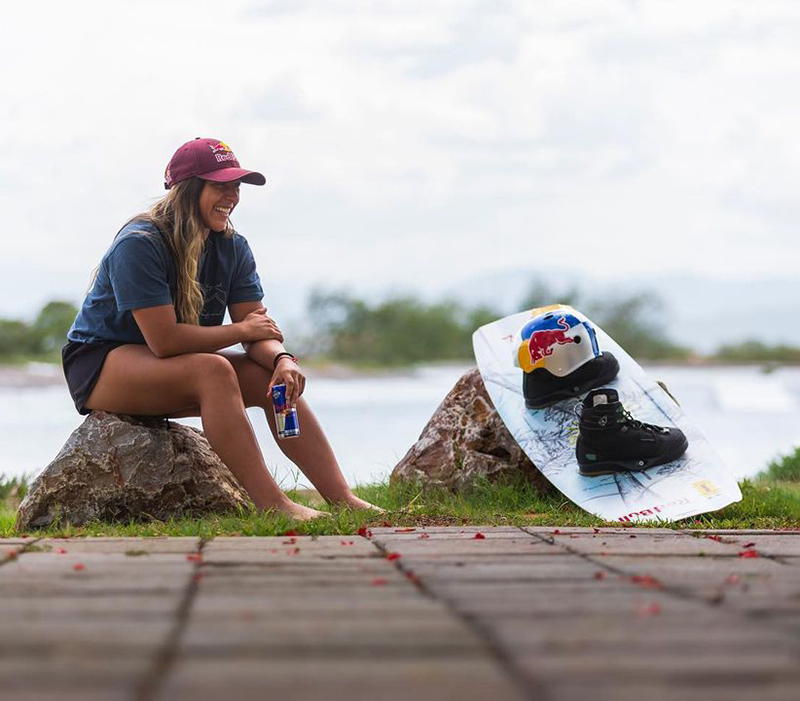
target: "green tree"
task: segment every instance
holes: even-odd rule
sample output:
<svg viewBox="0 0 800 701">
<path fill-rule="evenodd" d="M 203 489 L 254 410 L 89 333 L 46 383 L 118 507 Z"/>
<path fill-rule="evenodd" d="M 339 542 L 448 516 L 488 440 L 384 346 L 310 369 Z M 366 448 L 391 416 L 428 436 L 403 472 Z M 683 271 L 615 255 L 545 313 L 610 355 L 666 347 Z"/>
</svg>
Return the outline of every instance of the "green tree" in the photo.
<svg viewBox="0 0 800 701">
<path fill-rule="evenodd" d="M 476 327 L 494 319 L 499 315 L 487 308 L 465 310 L 451 300 L 429 304 L 410 296 L 397 296 L 372 305 L 343 292 L 325 292 L 317 289 L 310 297 L 309 311 L 314 327 L 313 348 L 316 354 L 347 362 L 395 366 L 429 361 L 467 359 L 472 356 L 471 335 Z"/>
<path fill-rule="evenodd" d="M 78 312 L 77 308 L 70 302 L 55 300 L 49 302 L 41 309 L 34 322 L 32 330 L 38 338 L 40 349 L 45 352 L 50 352 L 62 346 L 66 341 L 66 336 Z"/>
<path fill-rule="evenodd" d="M 0 319 L 0 358 L 14 358 L 39 353 L 39 346 L 37 338 L 31 327 L 23 321 L 7 319 Z"/>
</svg>

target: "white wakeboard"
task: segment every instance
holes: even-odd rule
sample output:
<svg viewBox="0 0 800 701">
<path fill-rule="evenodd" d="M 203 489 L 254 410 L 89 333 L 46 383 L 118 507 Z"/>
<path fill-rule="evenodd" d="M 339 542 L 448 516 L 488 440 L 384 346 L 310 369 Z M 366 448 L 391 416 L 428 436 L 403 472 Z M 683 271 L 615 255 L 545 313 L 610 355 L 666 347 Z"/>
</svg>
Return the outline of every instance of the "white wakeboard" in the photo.
<svg viewBox="0 0 800 701">
<path fill-rule="evenodd" d="M 585 395 L 560 401 L 543 409 L 527 409 L 522 392 L 523 371 L 514 364 L 516 334 L 527 321 L 550 308 L 541 308 L 512 315 L 480 327 L 473 335 L 473 346 L 479 369 L 490 398 L 510 433 L 538 469 L 567 497 L 583 509 L 608 521 L 630 522 L 675 520 L 720 509 L 741 499 L 740 487 L 706 439 L 678 405 L 616 342 L 592 322 L 601 351 L 610 351 L 621 365 L 618 377 L 603 386 L 616 389 L 623 405 L 635 419 L 648 423 L 682 429 L 690 446 L 680 459 L 641 471 L 589 477 L 580 475 L 575 450 L 578 431 L 578 406 Z M 585 315 L 564 306 L 582 319 Z"/>
</svg>

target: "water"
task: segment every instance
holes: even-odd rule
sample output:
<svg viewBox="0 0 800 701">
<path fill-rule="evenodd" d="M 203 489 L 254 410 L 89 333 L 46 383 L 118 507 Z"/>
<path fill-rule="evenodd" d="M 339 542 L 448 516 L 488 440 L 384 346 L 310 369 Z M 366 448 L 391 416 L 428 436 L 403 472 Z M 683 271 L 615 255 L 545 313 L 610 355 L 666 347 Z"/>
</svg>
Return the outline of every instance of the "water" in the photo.
<svg viewBox="0 0 800 701">
<path fill-rule="evenodd" d="M 384 480 L 416 439 L 433 412 L 467 366 L 436 366 L 405 375 L 340 379 L 311 378 L 305 395 L 324 426 L 350 485 Z M 756 367 L 719 368 L 650 367 L 651 376 L 663 380 L 704 433 L 737 478 L 752 475 L 764 468 L 769 460 L 800 445 L 800 368 L 786 368 L 765 375 Z M 51 461 L 71 433 L 81 422 L 63 385 L 22 389 L 0 386 L 0 475 L 36 475 Z M 284 457 L 270 435 L 262 412 L 251 409 L 249 413 L 269 468 L 284 487 L 308 483 Z M 200 427 L 200 419 L 185 419 L 180 422 Z"/>
</svg>

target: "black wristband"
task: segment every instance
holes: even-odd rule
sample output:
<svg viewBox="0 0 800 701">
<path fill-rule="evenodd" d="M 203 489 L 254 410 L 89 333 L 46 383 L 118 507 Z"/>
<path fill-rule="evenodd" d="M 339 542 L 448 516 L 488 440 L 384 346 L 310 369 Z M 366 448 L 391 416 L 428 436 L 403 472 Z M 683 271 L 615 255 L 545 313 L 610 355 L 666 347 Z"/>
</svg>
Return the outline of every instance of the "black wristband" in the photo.
<svg viewBox="0 0 800 701">
<path fill-rule="evenodd" d="M 297 358 L 292 354 L 288 352 L 284 351 L 277 354 L 273 359 L 273 370 L 277 366 L 277 362 L 278 362 L 280 358 L 285 356 L 290 358 L 296 363 L 298 362 Z"/>
</svg>

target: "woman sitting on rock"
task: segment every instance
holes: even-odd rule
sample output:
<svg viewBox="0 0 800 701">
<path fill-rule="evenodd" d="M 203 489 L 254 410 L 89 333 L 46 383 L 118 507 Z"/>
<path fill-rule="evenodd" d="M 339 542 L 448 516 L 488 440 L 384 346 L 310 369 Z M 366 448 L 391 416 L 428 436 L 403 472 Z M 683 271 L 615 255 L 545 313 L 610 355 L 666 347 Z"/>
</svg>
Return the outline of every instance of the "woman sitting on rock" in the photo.
<svg viewBox="0 0 800 701">
<path fill-rule="evenodd" d="M 121 414 L 176 417 L 201 416 L 205 434 L 215 451 L 247 491 L 258 509 L 278 511 L 302 521 L 324 514 L 293 502 L 283 493 L 268 472 L 245 407 L 264 408 L 273 436 L 277 434 L 269 390 L 274 384 L 285 383 L 288 403 L 297 407 L 301 436 L 277 442 L 283 452 L 299 467 L 327 502 L 357 509 L 377 508 L 356 497 L 348 486 L 321 427 L 302 395 L 306 380 L 295 358 L 284 349 L 282 333 L 261 304 L 263 293 L 253 256 L 246 240 L 234 230 L 229 218 L 240 200 L 240 183 L 265 185 L 263 174 L 242 169 L 229 147 L 219 140 L 198 138 L 181 146 L 168 164 L 164 186 L 170 191 L 146 213 L 133 218 L 120 230 L 100 264 L 92 286 L 73 325 L 63 352 L 64 371 L 75 405 L 81 415 L 97 410 Z M 243 343 L 247 353 L 221 350 L 238 343 Z M 222 324 L 226 306 L 233 323 Z"/>
</svg>

